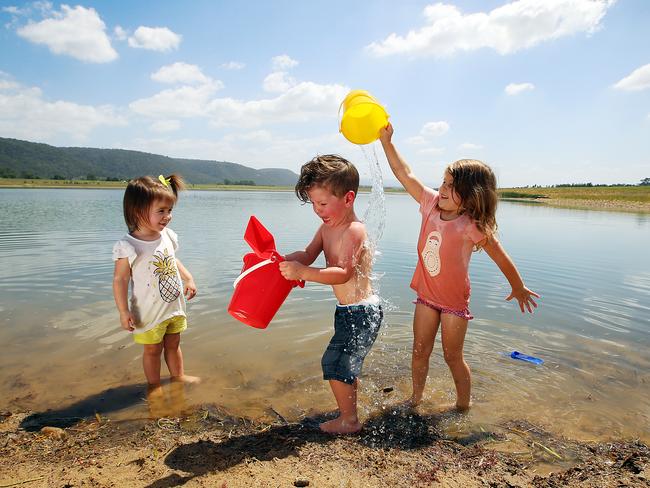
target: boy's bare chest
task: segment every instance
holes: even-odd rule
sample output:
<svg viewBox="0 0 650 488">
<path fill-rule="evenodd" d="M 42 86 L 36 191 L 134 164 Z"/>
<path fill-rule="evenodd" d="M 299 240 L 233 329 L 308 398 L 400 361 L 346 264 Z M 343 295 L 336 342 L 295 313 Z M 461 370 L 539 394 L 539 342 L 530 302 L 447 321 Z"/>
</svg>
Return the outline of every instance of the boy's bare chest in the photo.
<svg viewBox="0 0 650 488">
<path fill-rule="evenodd" d="M 340 243 L 331 243 L 328 245 L 323 244 L 323 251 L 324 255 L 327 265 L 336 265 L 339 263 L 341 256 L 340 247 Z"/>
<path fill-rule="evenodd" d="M 340 261 L 342 250 L 342 246 L 345 233 L 344 231 L 330 231 L 323 234 L 323 252 L 328 265 L 336 265 Z"/>
</svg>

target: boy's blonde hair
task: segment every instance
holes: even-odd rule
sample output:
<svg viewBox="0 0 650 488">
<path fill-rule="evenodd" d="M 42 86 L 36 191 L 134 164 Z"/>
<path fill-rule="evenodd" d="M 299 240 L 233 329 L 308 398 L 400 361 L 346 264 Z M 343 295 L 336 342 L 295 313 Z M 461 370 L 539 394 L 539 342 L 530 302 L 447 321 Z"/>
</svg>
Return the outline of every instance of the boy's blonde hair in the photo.
<svg viewBox="0 0 650 488">
<path fill-rule="evenodd" d="M 490 239 L 497 231 L 496 212 L 498 198 L 496 178 L 491 168 L 481 161 L 469 159 L 462 159 L 450 164 L 446 170 L 453 178 L 453 186 L 455 191 L 461 199 L 459 213 L 468 215 L 476 222 L 477 228 Z"/>
<path fill-rule="evenodd" d="M 344 196 L 347 192 L 352 191 L 357 195 L 359 184 L 359 174 L 355 166 L 347 160 L 337 155 L 330 154 L 317 156 L 302 166 L 299 178 L 295 188 L 295 192 L 298 198 L 305 203 L 309 203 L 308 191 L 315 186 L 321 186 L 326 188 L 339 198 Z"/>
<path fill-rule="evenodd" d="M 181 176 L 177 174 L 172 174 L 164 178 L 165 184 L 159 178 L 155 178 L 151 176 L 145 176 L 130 180 L 125 191 L 123 202 L 123 209 L 125 221 L 129 232 L 137 231 L 142 223 L 147 221 L 149 209 L 155 200 L 162 200 L 171 203 L 172 205 L 176 203 L 178 196 L 178 192 L 185 188 L 185 184 Z"/>
</svg>

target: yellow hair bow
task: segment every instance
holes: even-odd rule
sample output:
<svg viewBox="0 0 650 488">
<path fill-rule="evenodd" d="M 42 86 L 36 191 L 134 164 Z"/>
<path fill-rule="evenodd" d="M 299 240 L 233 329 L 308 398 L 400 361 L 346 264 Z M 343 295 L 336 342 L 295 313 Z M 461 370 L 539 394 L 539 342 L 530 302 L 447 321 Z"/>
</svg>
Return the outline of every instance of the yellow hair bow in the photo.
<svg viewBox="0 0 650 488">
<path fill-rule="evenodd" d="M 161 173 L 158 178 L 159 180 L 165 187 L 170 188 L 170 183 L 171 183 L 170 179 L 166 179 Z"/>
</svg>

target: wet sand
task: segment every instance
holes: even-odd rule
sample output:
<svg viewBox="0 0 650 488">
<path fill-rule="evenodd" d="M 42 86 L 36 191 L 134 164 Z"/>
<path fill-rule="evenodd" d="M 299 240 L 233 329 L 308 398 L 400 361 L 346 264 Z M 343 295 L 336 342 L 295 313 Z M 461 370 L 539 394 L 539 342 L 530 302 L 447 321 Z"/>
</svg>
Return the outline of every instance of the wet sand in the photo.
<svg viewBox="0 0 650 488">
<path fill-rule="evenodd" d="M 193 407 L 179 416 L 121 421 L 98 415 L 86 417 L 62 417 L 60 412 L 0 412 L 0 487 L 19 486 L 40 487 L 63 486 L 113 487 L 118 486 L 149 487 L 196 486 L 239 487 L 262 486 L 371 487 L 402 486 L 482 486 L 587 487 L 650 486 L 650 451 L 645 444 L 633 440 L 603 443 L 577 442 L 551 433 L 524 421 L 513 421 L 482 427 L 458 437 L 445 434 L 440 426 L 452 412 L 434 414 L 389 408 L 367 419 L 359 436 L 335 437 L 318 432 L 318 423 L 333 417 L 334 413 L 312 413 L 290 423 L 278 412 L 272 411 L 274 419 L 265 421 L 237 416 L 212 403 Z"/>
</svg>

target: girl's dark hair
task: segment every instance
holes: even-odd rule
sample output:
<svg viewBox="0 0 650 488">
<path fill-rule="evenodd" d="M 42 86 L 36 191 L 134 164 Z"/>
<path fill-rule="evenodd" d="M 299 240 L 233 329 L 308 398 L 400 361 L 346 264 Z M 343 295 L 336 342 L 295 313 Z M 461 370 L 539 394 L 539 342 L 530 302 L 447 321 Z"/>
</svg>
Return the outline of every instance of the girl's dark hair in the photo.
<svg viewBox="0 0 650 488">
<path fill-rule="evenodd" d="M 302 166 L 299 178 L 295 188 L 295 192 L 298 198 L 305 203 L 309 203 L 308 191 L 315 186 L 322 186 L 326 188 L 339 198 L 345 195 L 348 191 L 352 191 L 357 195 L 359 184 L 359 175 L 355 166 L 347 160 L 337 155 L 328 154 L 317 156 Z"/>
<path fill-rule="evenodd" d="M 125 191 L 123 202 L 123 208 L 125 221 L 128 228 L 129 232 L 135 232 L 148 218 L 148 213 L 151 206 L 155 200 L 163 200 L 175 204 L 178 197 L 178 192 L 185 188 L 185 184 L 181 176 L 177 174 L 172 174 L 164 178 L 166 183 L 164 185 L 160 178 L 155 178 L 151 176 L 145 176 L 130 180 Z"/>
<path fill-rule="evenodd" d="M 453 188 L 461 199 L 460 213 L 468 215 L 476 222 L 477 228 L 490 239 L 497 231 L 496 212 L 498 198 L 496 178 L 491 168 L 486 164 L 478 160 L 464 159 L 450 164 L 446 170 L 453 178 Z"/>
</svg>

